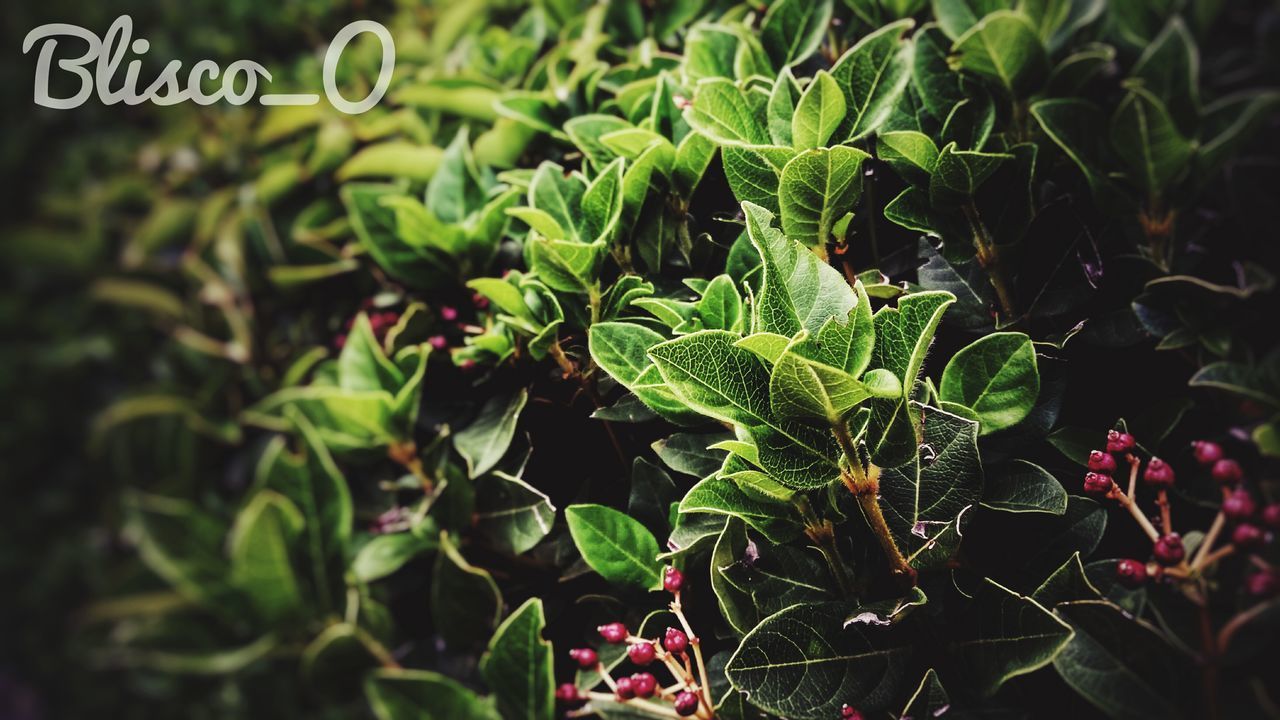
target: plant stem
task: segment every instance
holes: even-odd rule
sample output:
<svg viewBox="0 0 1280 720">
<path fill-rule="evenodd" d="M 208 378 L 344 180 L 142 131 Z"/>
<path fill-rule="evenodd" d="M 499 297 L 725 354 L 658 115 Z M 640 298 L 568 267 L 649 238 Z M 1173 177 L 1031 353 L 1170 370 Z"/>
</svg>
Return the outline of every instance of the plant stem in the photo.
<svg viewBox="0 0 1280 720">
<path fill-rule="evenodd" d="M 353 625 L 353 633 L 358 640 L 384 668 L 398 670 L 403 668 L 385 646 L 364 629 L 357 625 Z"/>
<path fill-rule="evenodd" d="M 699 696 L 709 716 L 714 716 L 715 705 L 711 696 L 706 666 L 701 650 L 699 637 L 693 630 L 683 611 L 681 591 L 677 590 L 669 607 L 681 624 L 688 638 L 688 642 L 692 646 L 699 677 Z M 686 653 L 686 667 L 687 669 L 688 657 Z"/>
<path fill-rule="evenodd" d="M 834 526 L 827 520 L 820 520 L 813 511 L 811 505 L 803 494 L 797 493 L 791 500 L 805 521 L 805 533 L 823 555 L 842 595 L 851 598 L 853 591 L 853 583 L 849 577 L 835 541 Z"/>
<path fill-rule="evenodd" d="M 573 376 L 576 372 L 576 368 L 572 362 L 564 352 L 557 340 L 551 344 L 548 350 L 549 354 L 553 357 L 561 369 L 565 378 Z"/>
<path fill-rule="evenodd" d="M 1167 535 L 1173 532 L 1172 528 L 1171 509 L 1166 490 L 1162 487 L 1157 494 L 1157 504 L 1160 508 L 1163 533 Z"/>
<path fill-rule="evenodd" d="M 1202 595 L 1198 604 L 1203 660 L 1202 678 L 1206 716 L 1212 720 L 1217 720 L 1220 716 L 1218 709 L 1217 692 L 1218 679 L 1217 674 L 1217 666 L 1219 650 L 1217 639 L 1213 631 L 1212 620 L 1207 602 Z"/>
<path fill-rule="evenodd" d="M 1005 274 L 999 251 L 979 215 L 976 205 L 971 200 L 962 207 L 972 230 L 977 261 L 986 270 L 1002 311 L 1008 320 L 1012 320 L 1016 315 L 1012 292 Z"/>
<path fill-rule="evenodd" d="M 904 578 L 914 585 L 916 580 L 916 572 L 910 565 L 899 548 L 879 506 L 878 495 L 878 469 L 872 466 L 869 474 L 863 466 L 846 425 L 842 421 L 832 424 L 832 430 L 845 455 L 849 471 L 842 473 L 842 480 L 857 501 L 870 527 L 878 540 L 895 576 Z"/>
<path fill-rule="evenodd" d="M 1191 564 L 1192 569 L 1199 569 L 1205 565 L 1207 557 L 1212 546 L 1216 541 L 1218 537 L 1225 525 L 1225 515 L 1219 511 L 1201 543 Z"/>
<path fill-rule="evenodd" d="M 1160 534 L 1142 511 L 1134 500 L 1136 494 L 1137 476 L 1141 461 L 1131 454 L 1127 454 L 1126 459 L 1130 466 L 1129 492 L 1126 494 L 1118 485 L 1114 485 L 1107 495 L 1108 498 L 1118 501 L 1132 516 L 1153 543 L 1159 540 Z"/>
</svg>

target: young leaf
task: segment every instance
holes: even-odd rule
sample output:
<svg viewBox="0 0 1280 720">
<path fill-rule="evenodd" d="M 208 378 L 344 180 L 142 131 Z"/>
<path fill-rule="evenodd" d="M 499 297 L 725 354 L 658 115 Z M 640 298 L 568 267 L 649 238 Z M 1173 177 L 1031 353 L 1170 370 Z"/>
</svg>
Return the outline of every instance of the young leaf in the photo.
<svg viewBox="0 0 1280 720">
<path fill-rule="evenodd" d="M 1195 146 L 1178 130 L 1163 101 L 1141 87 L 1130 87 L 1129 92 L 1119 104 L 1111 118 L 1109 136 L 1116 153 L 1128 167 L 1130 177 L 1144 192 L 1157 194 L 1165 192 L 1186 171 Z"/>
<path fill-rule="evenodd" d="M 494 467 L 505 454 L 511 443 L 520 414 L 527 401 L 527 391 L 522 388 L 509 398 L 495 397 L 486 402 L 476 420 L 454 436 L 454 446 L 466 461 L 472 478 L 478 477 Z"/>
<path fill-rule="evenodd" d="M 280 622 L 300 609 L 302 599 L 298 580 L 290 560 L 293 544 L 303 528 L 304 517 L 294 504 L 280 494 L 270 491 L 259 491 L 240 512 L 228 540 L 230 558 L 229 581 L 246 593 L 260 617 L 266 622 Z"/>
<path fill-rule="evenodd" d="M 1040 385 L 1034 346 L 1029 337 L 1021 333 L 995 333 L 975 341 L 954 355 L 944 370 L 939 387 L 939 396 L 942 401 L 957 403 L 973 410 L 981 420 L 981 433 L 985 435 L 1013 426 L 1026 417 L 1038 398 Z"/>
<path fill-rule="evenodd" d="M 721 145 L 767 145 L 770 141 L 761 120 L 755 116 L 751 104 L 739 87 L 727 79 L 715 78 L 698 83 L 693 104 L 685 113 L 685 119 L 693 129 Z"/>
<path fill-rule="evenodd" d="M 604 506 L 583 504 L 566 507 L 565 515 L 573 540 L 586 563 L 609 582 L 640 590 L 655 589 L 661 586 L 660 566 L 657 560 L 659 548 L 652 534 L 638 522 L 625 514 Z"/>
<path fill-rule="evenodd" d="M 881 28 L 867 35 L 845 53 L 831 69 L 831 74 L 845 93 L 847 115 L 834 135 L 842 142 L 862 139 L 879 129 L 888 118 L 910 79 L 911 52 L 914 45 L 903 37 L 914 25 L 914 20 L 906 19 Z"/>
<path fill-rule="evenodd" d="M 764 278 L 753 327 L 754 332 L 771 332 L 790 337 L 803 328 L 817 334 L 830 317 L 845 318 L 855 305 L 858 299 L 841 274 L 798 243 L 788 239 L 772 225 L 773 217 L 766 209 L 744 202 L 743 209 L 746 216 L 748 233 L 762 260 Z"/>
<path fill-rule="evenodd" d="M 824 71 L 819 71 L 805 90 L 796 107 L 792 120 L 791 138 L 793 146 L 798 150 L 806 150 L 825 146 L 844 117 L 846 112 L 845 98 L 839 86 L 830 74 Z M 779 82 L 786 83 L 785 79 Z"/>
<path fill-rule="evenodd" d="M 761 24 L 761 42 L 775 67 L 799 64 L 810 56 L 818 47 L 830 23 L 833 6 L 833 0 L 780 0 L 771 4 Z"/>
<path fill-rule="evenodd" d="M 786 236 L 812 247 L 824 249 L 832 239 L 832 228 L 841 217 L 853 210 L 861 195 L 863 181 L 862 164 L 868 156 L 865 152 L 846 146 L 838 146 L 830 148 L 813 149 L 798 154 L 784 166 L 780 179 L 779 200 L 782 226 Z"/>
<path fill-rule="evenodd" d="M 486 653 L 480 661 L 480 671 L 489 687 L 493 691 L 499 713 L 505 718 L 520 718 L 526 720 L 552 720 L 555 714 L 554 695 L 554 661 L 552 645 L 542 637 L 545 621 L 541 598 L 530 599 L 510 614 L 496 630 Z"/>
<path fill-rule="evenodd" d="M 874 643 L 856 627 L 844 627 L 843 619 L 851 608 L 847 603 L 830 602 L 795 605 L 767 618 L 745 636 L 726 666 L 726 673 L 734 687 L 748 694 L 752 703 L 767 712 L 799 720 L 820 720 L 838 716 L 842 705 L 847 704 L 868 710 L 886 706 L 902 687 L 910 649 L 906 647 L 885 647 Z"/>
<path fill-rule="evenodd" d="M 998 80 L 1005 89 L 1016 97 L 1023 97 L 1037 87 L 1047 76 L 1049 67 L 1045 47 L 1030 20 L 1020 12 L 1002 10 L 987 15 L 955 41 L 952 51 L 958 55 L 957 63 L 960 68 Z"/>
<path fill-rule="evenodd" d="M 745 492 L 733 481 L 724 477 L 711 477 L 701 481 L 691 488 L 680 504 L 680 513 L 708 513 L 729 515 L 742 520 L 771 541 L 780 543 L 795 539 L 802 531 L 798 516 L 791 505 L 773 500 L 767 500 Z"/>
<path fill-rule="evenodd" d="M 793 145 L 792 128 L 798 100 L 802 93 L 801 89 L 789 68 L 784 68 L 774 83 L 766 109 L 767 127 L 771 141 L 775 145 L 789 147 Z"/>
<path fill-rule="evenodd" d="M 756 204 L 775 214 L 781 212 L 778 197 L 782 171 L 796 154 L 790 147 L 761 146 L 753 147 L 725 146 L 721 152 L 726 178 L 734 195 L 740 202 Z"/>
</svg>

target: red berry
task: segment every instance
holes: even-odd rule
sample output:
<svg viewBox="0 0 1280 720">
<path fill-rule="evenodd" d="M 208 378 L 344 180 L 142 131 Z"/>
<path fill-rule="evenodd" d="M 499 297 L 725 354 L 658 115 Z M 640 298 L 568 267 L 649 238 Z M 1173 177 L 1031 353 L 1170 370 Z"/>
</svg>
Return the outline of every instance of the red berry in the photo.
<svg viewBox="0 0 1280 720">
<path fill-rule="evenodd" d="M 629 634 L 627 627 L 623 623 L 615 622 L 599 626 L 598 631 L 604 640 L 611 644 L 616 644 L 624 642 Z"/>
<path fill-rule="evenodd" d="M 680 591 L 683 583 L 683 575 L 681 571 L 674 567 L 668 567 L 665 571 L 663 581 L 663 585 L 666 590 L 674 594 Z"/>
<path fill-rule="evenodd" d="M 1249 523 L 1242 523 L 1235 528 L 1232 534 L 1232 542 L 1238 547 L 1242 549 L 1251 549 L 1263 544 L 1266 540 L 1266 536 L 1263 530 L 1257 526 Z"/>
<path fill-rule="evenodd" d="M 1108 430 L 1106 450 L 1112 453 L 1120 453 L 1127 452 L 1133 448 L 1136 444 L 1134 439 L 1130 434 L 1120 432 L 1116 430 Z"/>
<path fill-rule="evenodd" d="M 657 682 L 655 676 L 648 672 L 634 673 L 630 677 L 630 681 L 633 692 L 637 697 L 644 698 L 650 697 L 656 692 Z"/>
<path fill-rule="evenodd" d="M 1273 529 L 1280 529 L 1280 503 L 1273 503 L 1264 507 L 1262 513 L 1262 520 L 1264 524 Z"/>
<path fill-rule="evenodd" d="M 1170 566 L 1179 564 L 1185 557 L 1185 549 L 1180 537 L 1176 532 L 1160 537 L 1156 542 L 1153 549 L 1154 558 L 1162 565 Z"/>
<path fill-rule="evenodd" d="M 1241 522 L 1253 516 L 1256 510 L 1256 505 L 1251 495 L 1243 489 L 1236 489 L 1227 496 L 1222 502 L 1221 509 L 1225 517 L 1232 522 Z"/>
<path fill-rule="evenodd" d="M 484 310 L 489 306 L 490 302 L 487 297 L 479 293 L 474 293 L 472 296 L 472 303 L 477 309 Z"/>
<path fill-rule="evenodd" d="M 623 700 L 627 700 L 635 697 L 635 692 L 630 678 L 626 677 L 620 677 L 615 682 L 615 694 L 618 699 Z"/>
<path fill-rule="evenodd" d="M 1094 450 L 1090 452 L 1088 460 L 1088 466 L 1089 470 L 1100 473 L 1109 474 L 1114 472 L 1117 466 L 1115 459 L 1111 454 L 1098 450 Z"/>
<path fill-rule="evenodd" d="M 569 651 L 570 658 L 577 662 L 581 668 L 586 669 L 594 667 L 598 661 L 598 655 L 592 648 L 576 648 Z"/>
<path fill-rule="evenodd" d="M 847 704 L 844 704 L 841 709 L 841 720 L 863 720 L 864 716 L 858 710 Z"/>
<path fill-rule="evenodd" d="M 434 350 L 441 351 L 448 347 L 448 343 L 447 338 L 441 334 L 429 337 L 428 342 Z"/>
<path fill-rule="evenodd" d="M 579 707 L 584 704 L 586 699 L 575 685 L 571 683 L 565 683 L 558 686 L 555 693 L 555 697 L 557 701 L 570 707 Z"/>
<path fill-rule="evenodd" d="M 440 309 L 440 315 L 441 319 L 447 322 L 454 322 L 458 317 L 458 313 L 457 309 L 451 306 L 442 306 Z"/>
<path fill-rule="evenodd" d="M 1246 577 L 1246 590 L 1251 595 L 1262 598 L 1272 597 L 1280 593 L 1280 579 L 1275 572 L 1260 571 Z"/>
<path fill-rule="evenodd" d="M 1172 467 L 1158 457 L 1153 457 L 1148 463 L 1143 475 L 1144 481 L 1153 486 L 1164 488 L 1172 486 L 1175 479 L 1175 475 Z"/>
<path fill-rule="evenodd" d="M 1194 441 L 1192 444 L 1193 454 L 1197 462 L 1203 466 L 1210 466 L 1223 457 L 1223 451 L 1220 445 L 1216 443 L 1208 441 Z"/>
<path fill-rule="evenodd" d="M 1142 586 L 1147 580 L 1147 573 L 1145 564 L 1133 559 L 1122 559 L 1117 562 L 1116 569 L 1116 573 L 1117 581 L 1122 585 L 1131 589 L 1136 589 Z"/>
<path fill-rule="evenodd" d="M 1094 472 L 1089 472 L 1085 475 L 1084 482 L 1084 491 L 1089 494 L 1098 495 L 1105 495 L 1113 488 L 1114 482 L 1110 476 Z"/>
<path fill-rule="evenodd" d="M 682 691 L 674 698 L 674 708 L 678 715 L 685 717 L 693 715 L 697 710 L 699 705 L 699 701 L 696 695 L 688 691 Z"/>
<path fill-rule="evenodd" d="M 654 645 L 648 641 L 630 645 L 628 649 L 628 655 L 631 661 L 637 665 L 641 666 L 645 666 L 649 664 L 655 659 L 656 651 Z"/>
<path fill-rule="evenodd" d="M 669 652 L 675 654 L 681 654 L 687 649 L 688 643 L 688 636 L 681 630 L 670 626 L 665 632 L 663 643 L 664 648 Z"/>
<path fill-rule="evenodd" d="M 1216 461 L 1213 465 L 1211 471 L 1212 478 L 1217 482 L 1223 484 L 1234 484 L 1239 482 L 1243 477 L 1243 470 L 1237 461 L 1227 458 Z"/>
</svg>

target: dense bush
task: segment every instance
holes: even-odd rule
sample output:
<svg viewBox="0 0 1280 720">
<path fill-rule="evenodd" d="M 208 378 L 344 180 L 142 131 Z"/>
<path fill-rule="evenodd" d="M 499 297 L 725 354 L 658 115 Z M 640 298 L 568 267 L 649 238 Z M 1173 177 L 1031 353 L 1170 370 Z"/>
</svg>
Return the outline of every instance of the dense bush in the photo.
<svg viewBox="0 0 1280 720">
<path fill-rule="evenodd" d="M 227 52 L 272 58 L 273 92 L 317 89 L 325 33 L 363 12 L 393 28 L 398 61 L 390 95 L 369 113 L 349 117 L 329 108 L 99 108 L 80 142 L 61 141 L 6 230 L 4 324 L 16 339 L 0 366 L 12 407 L 4 434 L 10 478 L 3 675 L 12 715 L 147 717 L 607 718 L 1266 717 L 1277 711 L 1280 358 L 1274 330 L 1278 161 L 1277 6 L 1268 2 L 1052 0 L 774 0 L 770 3 L 463 0 L 424 6 L 239 8 L 245 27 L 221 44 Z M 382 50 L 365 35 L 339 68 L 347 96 L 363 95 L 377 76 Z M 6 152 L 6 175 L 37 158 L 21 149 Z M 170 50 L 209 53 L 197 31 Z"/>
</svg>

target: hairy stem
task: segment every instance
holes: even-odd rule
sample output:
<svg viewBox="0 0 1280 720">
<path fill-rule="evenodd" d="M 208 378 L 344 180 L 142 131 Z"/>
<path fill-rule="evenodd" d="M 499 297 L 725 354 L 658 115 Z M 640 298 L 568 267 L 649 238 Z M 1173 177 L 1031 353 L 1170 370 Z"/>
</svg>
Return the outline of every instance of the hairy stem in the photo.
<svg viewBox="0 0 1280 720">
<path fill-rule="evenodd" d="M 804 520 L 806 534 L 825 559 L 843 597 L 852 597 L 853 585 L 835 542 L 834 526 L 827 520 L 819 520 L 807 499 L 804 495 L 797 493 L 793 498 L 793 503 Z"/>
<path fill-rule="evenodd" d="M 915 585 L 916 573 L 900 550 L 885 519 L 879 504 L 878 481 L 878 471 L 873 465 L 869 474 L 864 467 L 846 425 L 842 421 L 832 424 L 833 432 L 846 457 L 849 472 L 842 472 L 842 480 L 857 501 L 871 529 L 877 538 L 895 576 L 903 578 Z"/>
</svg>

